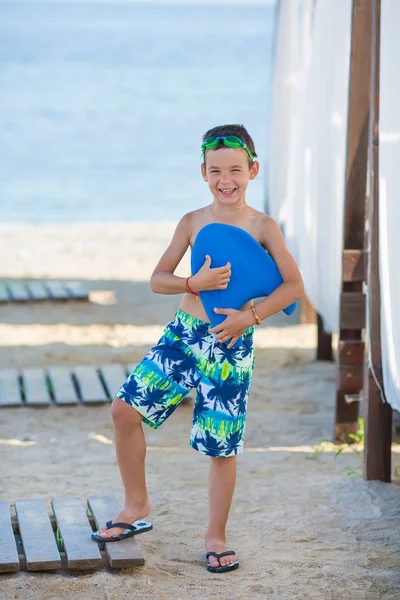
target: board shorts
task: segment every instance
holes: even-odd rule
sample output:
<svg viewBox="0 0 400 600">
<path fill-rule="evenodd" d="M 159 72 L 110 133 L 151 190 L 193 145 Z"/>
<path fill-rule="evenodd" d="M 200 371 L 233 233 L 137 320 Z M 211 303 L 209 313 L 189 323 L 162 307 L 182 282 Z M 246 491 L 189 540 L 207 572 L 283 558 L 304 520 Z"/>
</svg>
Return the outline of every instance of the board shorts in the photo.
<svg viewBox="0 0 400 600">
<path fill-rule="evenodd" d="M 242 336 L 243 344 L 236 348 L 228 349 L 227 345 L 219 342 L 209 330 L 210 323 L 197 319 L 178 308 L 174 319 L 166 327 L 160 340 L 150 350 L 130 375 L 125 383 L 115 395 L 132 406 L 141 414 L 145 423 L 155 429 L 159 428 L 194 387 L 197 391 L 194 408 L 190 440 L 190 445 L 196 450 L 206 455 L 216 457 L 228 457 L 243 452 L 243 440 L 247 409 L 247 404 L 254 365 L 254 346 L 253 341 L 254 327 L 250 327 Z"/>
</svg>

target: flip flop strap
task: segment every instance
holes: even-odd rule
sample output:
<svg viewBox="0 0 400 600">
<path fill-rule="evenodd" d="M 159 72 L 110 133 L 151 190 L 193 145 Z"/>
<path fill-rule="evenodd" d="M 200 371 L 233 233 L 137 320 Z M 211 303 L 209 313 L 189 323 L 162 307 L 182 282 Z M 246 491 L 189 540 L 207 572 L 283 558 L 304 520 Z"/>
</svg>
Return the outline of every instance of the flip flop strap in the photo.
<svg viewBox="0 0 400 600">
<path fill-rule="evenodd" d="M 116 528 L 121 528 L 128 529 L 132 531 L 135 531 L 137 528 L 134 526 L 130 524 L 126 523 L 110 523 L 112 524 L 107 523 L 107 529 Z"/>
<path fill-rule="evenodd" d="M 214 556 L 220 563 L 220 558 L 224 556 L 231 555 L 235 555 L 235 552 L 233 551 L 227 551 L 219 554 L 215 552 L 209 552 L 206 554 L 206 558 L 210 557 L 208 556 Z"/>
</svg>

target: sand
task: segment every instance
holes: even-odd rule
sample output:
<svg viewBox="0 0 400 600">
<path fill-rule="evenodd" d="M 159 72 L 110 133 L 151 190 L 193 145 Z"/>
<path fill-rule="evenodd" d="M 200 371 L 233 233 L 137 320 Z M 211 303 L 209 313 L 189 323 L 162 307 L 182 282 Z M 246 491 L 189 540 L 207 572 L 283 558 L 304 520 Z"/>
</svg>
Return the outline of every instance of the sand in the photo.
<svg viewBox="0 0 400 600">
<path fill-rule="evenodd" d="M 315 362 L 315 326 L 297 324 L 294 318 L 287 327 L 279 315 L 257 330 L 256 368 L 252 386 L 244 454 L 238 458 L 238 480 L 228 528 L 228 545 L 237 551 L 241 568 L 221 577 L 205 571 L 203 537 L 207 516 L 207 485 L 208 459 L 188 447 L 192 405 L 186 401 L 159 431 L 144 428 L 148 444 L 147 475 L 153 510 L 151 517 L 155 529 L 139 538 L 146 566 L 120 571 L 109 569 L 93 573 L 22 573 L 0 576 L 0 600 L 116 600 L 132 598 L 158 600 L 248 600 L 266 598 L 273 600 L 400 600 L 399 479 L 390 484 L 363 481 L 361 458 L 350 449 L 334 459 L 335 446 L 319 442 L 332 439 L 334 415 L 335 365 Z M 174 224 L 112 224 L 106 225 L 0 225 L 0 278 L 58 278 L 85 280 L 91 291 L 91 302 L 32 304 L 0 307 L 0 364 L 4 367 L 124 363 L 138 361 L 157 338 L 166 322 L 173 316 L 179 297 L 154 295 L 147 281 L 173 230 Z M 123 495 L 114 452 L 112 426 L 108 406 L 80 407 L 0 410 L 0 499 L 12 502 L 17 498 L 51 498 L 65 496 L 84 498 L 93 493 Z M 400 470 L 399 446 L 393 447 L 393 469 Z M 183 260 L 182 273 L 188 267 Z M 348 468 L 356 473 L 348 477 Z"/>
</svg>

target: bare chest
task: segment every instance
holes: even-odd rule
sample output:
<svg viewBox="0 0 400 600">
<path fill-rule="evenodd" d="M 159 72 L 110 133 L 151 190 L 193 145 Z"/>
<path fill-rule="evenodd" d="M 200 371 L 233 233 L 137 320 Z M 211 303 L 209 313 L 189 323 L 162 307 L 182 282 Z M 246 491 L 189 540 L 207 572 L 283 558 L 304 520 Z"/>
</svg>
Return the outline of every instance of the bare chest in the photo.
<svg viewBox="0 0 400 600">
<path fill-rule="evenodd" d="M 265 248 L 264 244 L 261 237 L 261 233 L 259 225 L 257 222 L 257 219 L 253 218 L 242 221 L 232 222 L 221 221 L 206 217 L 205 215 L 201 217 L 197 217 L 193 225 L 192 232 L 190 238 L 190 245 L 192 248 L 198 233 L 202 228 L 211 223 L 218 223 L 235 226 L 242 229 L 251 235 L 255 240 L 259 242 L 262 247 Z"/>
</svg>

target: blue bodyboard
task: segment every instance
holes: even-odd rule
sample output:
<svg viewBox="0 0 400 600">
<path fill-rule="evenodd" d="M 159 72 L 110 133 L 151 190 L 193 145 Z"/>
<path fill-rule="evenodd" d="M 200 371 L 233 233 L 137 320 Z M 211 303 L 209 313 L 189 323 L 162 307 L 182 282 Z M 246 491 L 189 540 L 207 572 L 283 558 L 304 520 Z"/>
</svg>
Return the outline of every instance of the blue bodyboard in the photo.
<svg viewBox="0 0 400 600">
<path fill-rule="evenodd" d="M 276 264 L 272 258 L 252 236 L 241 228 L 235 226 L 217 223 L 212 223 L 203 227 L 198 233 L 192 249 L 191 260 L 191 269 L 194 276 L 203 265 L 207 254 L 211 257 L 211 268 L 225 266 L 227 262 L 231 262 L 231 278 L 226 290 L 208 290 L 199 292 L 200 298 L 212 326 L 216 326 L 225 320 L 226 316 L 215 313 L 213 308 L 232 308 L 238 310 L 249 300 L 268 296 L 278 287 L 282 284 L 283 280 Z M 296 302 L 282 310 L 288 315 L 292 314 L 296 307 Z M 242 341 L 238 340 L 235 346 Z"/>
</svg>

